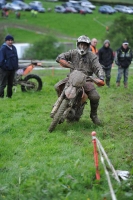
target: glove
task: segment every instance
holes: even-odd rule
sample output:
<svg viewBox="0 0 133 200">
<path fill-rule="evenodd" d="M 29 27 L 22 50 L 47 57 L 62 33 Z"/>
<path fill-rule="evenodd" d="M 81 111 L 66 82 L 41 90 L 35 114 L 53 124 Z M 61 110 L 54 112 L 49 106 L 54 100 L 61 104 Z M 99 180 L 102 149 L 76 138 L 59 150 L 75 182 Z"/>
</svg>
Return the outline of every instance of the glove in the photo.
<svg viewBox="0 0 133 200">
<path fill-rule="evenodd" d="M 74 69 L 73 63 L 69 61 L 68 62 L 71 69 Z"/>
<path fill-rule="evenodd" d="M 100 80 L 104 81 L 104 77 L 102 76 L 99 77 Z"/>
</svg>

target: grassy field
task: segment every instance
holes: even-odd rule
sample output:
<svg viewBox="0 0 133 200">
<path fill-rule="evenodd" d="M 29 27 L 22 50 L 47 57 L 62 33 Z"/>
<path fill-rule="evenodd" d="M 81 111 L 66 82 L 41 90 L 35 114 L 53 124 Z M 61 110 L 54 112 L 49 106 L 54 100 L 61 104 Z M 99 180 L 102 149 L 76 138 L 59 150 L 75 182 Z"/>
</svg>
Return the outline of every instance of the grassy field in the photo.
<svg viewBox="0 0 133 200">
<path fill-rule="evenodd" d="M 1 129 L 0 134 L 0 200 L 111 200 L 109 189 L 102 165 L 99 157 L 101 181 L 96 181 L 95 176 L 95 169 L 93 155 L 93 148 L 91 132 L 96 131 L 97 135 L 115 168 L 115 169 L 128 170 L 131 175 L 128 181 L 121 181 L 121 186 L 116 182 L 109 171 L 114 189 L 118 200 L 133 200 L 133 149 L 132 145 L 133 135 L 133 102 L 133 68 L 130 69 L 129 80 L 129 88 L 125 89 L 122 82 L 120 87 L 116 89 L 115 82 L 117 72 L 116 68 L 112 70 L 111 87 L 107 88 L 106 86 L 101 88 L 96 87 L 101 97 L 98 114 L 102 122 L 102 126 L 97 126 L 92 123 L 89 117 L 90 108 L 88 103 L 85 108 L 84 114 L 79 122 L 71 124 L 65 123 L 58 125 L 53 133 L 49 133 L 48 129 L 51 122 L 50 113 L 53 105 L 57 98 L 54 88 L 54 84 L 65 77 L 69 70 L 47 70 L 33 71 L 37 74 L 40 75 L 43 81 L 43 88 L 41 92 L 35 93 L 22 93 L 18 85 L 17 92 L 13 94 L 13 99 L 0 99 L 0 108 L 1 116 L 0 125 Z M 30 12 L 22 12 L 20 20 L 16 19 L 14 13 L 10 13 L 8 19 L 0 19 L 0 25 L 5 27 L 5 32 L 14 35 L 16 42 L 28 42 L 32 43 L 47 34 L 51 34 L 58 37 L 59 41 L 68 42 L 74 42 L 79 35 L 86 34 L 91 38 L 96 37 L 99 41 L 98 48 L 102 43 L 102 39 L 105 37 L 106 31 L 105 27 L 110 25 L 116 17 L 121 16 L 120 12 L 113 15 L 106 15 L 98 14 L 98 7 L 92 15 L 85 15 L 87 16 L 69 14 L 63 15 L 52 12 L 43 14 L 38 14 L 37 18 L 32 18 Z M 52 3 L 44 2 L 44 8 L 53 7 L 60 2 Z M 129 18 L 133 18 L 130 14 Z"/>
<path fill-rule="evenodd" d="M 102 165 L 100 161 L 100 169 L 101 181 L 95 181 L 95 169 L 93 157 L 93 148 L 91 132 L 96 131 L 97 135 L 115 168 L 115 169 L 126 170 L 130 171 L 131 175 L 129 181 L 122 181 L 120 186 L 113 178 L 111 172 L 110 173 L 112 183 L 118 200 L 133 200 L 133 149 L 132 145 L 133 135 L 133 105 L 132 101 L 133 97 L 133 69 L 130 69 L 129 84 L 129 88 L 125 89 L 122 82 L 120 88 L 115 88 L 116 69 L 112 69 L 111 88 L 105 87 L 100 88 L 96 87 L 101 97 L 98 113 L 102 122 L 102 126 L 97 126 L 92 123 L 89 117 L 89 102 L 85 109 L 84 114 L 78 123 L 68 124 L 66 122 L 57 126 L 54 132 L 49 133 L 48 128 L 51 122 L 50 113 L 53 105 L 57 98 L 53 87 L 55 83 L 66 76 L 69 70 L 46 70 L 34 71 L 39 74 L 43 80 L 43 88 L 41 92 L 35 93 L 22 93 L 18 85 L 17 92 L 13 94 L 13 98 L 9 99 L 5 98 L 0 100 L 0 108 L 1 116 L 0 125 L 1 129 L 0 136 L 0 200 L 106 200 L 111 200 L 109 189 Z"/>
</svg>

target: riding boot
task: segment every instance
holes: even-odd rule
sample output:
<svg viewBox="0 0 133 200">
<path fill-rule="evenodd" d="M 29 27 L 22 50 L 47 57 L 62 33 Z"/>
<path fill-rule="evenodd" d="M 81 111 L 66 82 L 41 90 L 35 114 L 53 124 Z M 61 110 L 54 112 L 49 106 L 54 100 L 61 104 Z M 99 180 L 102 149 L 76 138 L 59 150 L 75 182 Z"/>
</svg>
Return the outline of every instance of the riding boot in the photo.
<svg viewBox="0 0 133 200">
<path fill-rule="evenodd" d="M 99 103 L 97 103 L 99 102 L 95 103 L 91 101 L 90 102 L 91 112 L 90 113 L 90 117 L 92 120 L 94 124 L 99 125 L 100 125 L 101 122 L 100 121 L 98 118 L 97 113 L 97 111 Z"/>
</svg>

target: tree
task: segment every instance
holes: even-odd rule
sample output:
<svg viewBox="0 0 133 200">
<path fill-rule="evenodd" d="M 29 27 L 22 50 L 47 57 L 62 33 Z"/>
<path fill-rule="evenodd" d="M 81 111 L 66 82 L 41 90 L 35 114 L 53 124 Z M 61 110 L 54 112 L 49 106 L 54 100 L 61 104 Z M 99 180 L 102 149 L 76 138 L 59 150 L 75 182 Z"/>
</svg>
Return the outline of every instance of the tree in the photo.
<svg viewBox="0 0 133 200">
<path fill-rule="evenodd" d="M 129 42 L 131 48 L 132 46 L 133 48 L 133 26 L 132 19 L 128 19 L 127 16 L 123 15 L 113 21 L 115 22 L 110 26 L 109 31 L 106 35 L 106 39 L 107 37 L 111 42 L 111 47 L 115 50 L 120 47 L 123 41 L 126 40 Z"/>
<path fill-rule="evenodd" d="M 36 59 L 40 60 L 47 59 L 55 59 L 59 53 L 60 54 L 63 50 L 63 45 L 60 44 L 57 40 L 57 39 L 52 36 L 48 36 L 48 35 L 46 36 L 42 39 L 36 42 L 27 49 L 24 54 L 23 58 L 26 59 Z"/>
</svg>

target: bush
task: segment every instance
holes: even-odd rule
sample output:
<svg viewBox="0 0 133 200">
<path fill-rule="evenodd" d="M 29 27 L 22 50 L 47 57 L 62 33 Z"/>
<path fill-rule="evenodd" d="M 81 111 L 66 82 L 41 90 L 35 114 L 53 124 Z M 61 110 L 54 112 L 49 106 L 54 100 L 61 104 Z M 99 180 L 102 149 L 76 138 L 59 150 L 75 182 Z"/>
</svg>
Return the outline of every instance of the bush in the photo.
<svg viewBox="0 0 133 200">
<path fill-rule="evenodd" d="M 109 31 L 106 35 L 106 39 L 107 37 L 111 42 L 111 47 L 115 50 L 121 46 L 123 41 L 126 40 L 129 42 L 131 48 L 133 48 L 133 26 L 132 19 L 128 19 L 128 17 L 124 15 L 121 15 L 121 16 L 115 19 L 113 23 L 110 27 Z"/>
<path fill-rule="evenodd" d="M 23 58 L 26 59 L 36 59 L 40 60 L 49 59 L 55 59 L 59 53 L 60 54 L 63 50 L 63 45 L 60 44 L 57 39 L 52 36 L 48 36 L 48 35 L 46 36 L 42 39 L 36 42 L 27 49 L 24 54 Z"/>
</svg>

